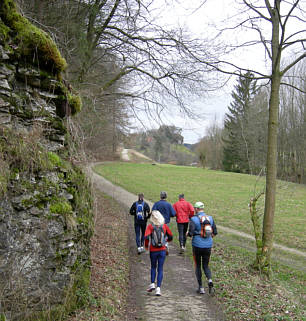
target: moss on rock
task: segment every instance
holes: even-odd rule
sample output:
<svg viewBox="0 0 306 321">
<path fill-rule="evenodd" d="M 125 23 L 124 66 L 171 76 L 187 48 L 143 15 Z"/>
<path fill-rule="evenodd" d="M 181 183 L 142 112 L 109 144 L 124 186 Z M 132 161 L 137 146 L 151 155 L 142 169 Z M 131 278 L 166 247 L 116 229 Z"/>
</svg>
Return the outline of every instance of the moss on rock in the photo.
<svg viewBox="0 0 306 321">
<path fill-rule="evenodd" d="M 0 28 L 5 31 L 4 33 L 6 36 L 8 32 L 8 28 L 10 28 L 14 37 L 17 47 L 15 51 L 16 53 L 25 57 L 28 57 L 29 61 L 33 61 L 33 58 L 38 61 L 40 66 L 44 66 L 47 70 L 58 75 L 68 66 L 65 60 L 61 55 L 56 45 L 49 35 L 32 24 L 24 17 L 19 13 L 17 11 L 15 4 L 13 0 L 2 0 L 0 4 L 0 16 L 6 27 L 2 25 Z"/>
<path fill-rule="evenodd" d="M 72 115 L 73 115 L 81 111 L 82 105 L 81 97 L 78 95 L 76 95 L 68 94 L 68 103 L 71 109 L 71 111 Z"/>
<path fill-rule="evenodd" d="M 4 42 L 8 39 L 8 35 L 10 30 L 0 19 L 0 40 Z"/>
</svg>

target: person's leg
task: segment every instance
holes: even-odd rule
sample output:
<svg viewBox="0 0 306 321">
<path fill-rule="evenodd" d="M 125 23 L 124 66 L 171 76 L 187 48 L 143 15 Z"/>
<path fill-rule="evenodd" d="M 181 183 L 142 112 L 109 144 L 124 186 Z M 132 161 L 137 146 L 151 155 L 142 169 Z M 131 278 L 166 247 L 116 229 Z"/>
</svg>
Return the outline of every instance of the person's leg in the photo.
<svg viewBox="0 0 306 321">
<path fill-rule="evenodd" d="M 144 243 L 144 238 L 146 227 L 146 223 L 144 223 L 140 225 L 141 231 L 141 235 L 140 246 L 143 247 Z"/>
<path fill-rule="evenodd" d="M 151 250 L 150 254 L 151 266 L 151 283 L 154 283 L 156 278 L 157 258 L 158 260 L 158 252 L 152 252 Z"/>
<path fill-rule="evenodd" d="M 209 263 L 211 252 L 211 248 L 203 248 L 205 249 L 201 249 L 202 255 L 202 260 L 203 268 L 205 275 L 207 279 L 207 280 L 211 280 L 212 276 L 211 271 L 209 267 Z"/>
<path fill-rule="evenodd" d="M 179 235 L 179 244 L 181 248 L 183 245 L 184 237 L 183 239 L 184 227 L 183 223 L 177 223 L 177 227 Z"/>
<path fill-rule="evenodd" d="M 183 244 L 184 248 L 186 244 L 186 238 L 187 240 L 186 235 L 188 228 L 188 224 L 190 223 L 186 222 L 188 223 L 183 223 Z"/>
<path fill-rule="evenodd" d="M 166 255 L 166 251 L 163 250 L 158 252 L 159 254 L 157 260 L 158 260 L 157 277 L 157 287 L 161 287 L 162 282 L 163 278 L 163 266 L 165 261 Z"/>
<path fill-rule="evenodd" d="M 201 256 L 200 249 L 196 247 L 193 247 L 193 257 L 195 265 L 195 273 L 198 283 L 200 289 L 202 286 L 202 280 L 201 263 Z"/>
<path fill-rule="evenodd" d="M 134 224 L 136 239 L 136 243 L 138 249 L 141 245 L 140 244 L 140 225 L 137 223 Z"/>
<path fill-rule="evenodd" d="M 204 272 L 208 281 L 209 292 L 212 296 L 214 293 L 214 288 L 212 280 L 212 275 L 211 271 L 209 267 L 209 263 L 211 252 L 211 248 L 207 249 L 203 249 L 203 253 L 202 260 Z"/>
</svg>

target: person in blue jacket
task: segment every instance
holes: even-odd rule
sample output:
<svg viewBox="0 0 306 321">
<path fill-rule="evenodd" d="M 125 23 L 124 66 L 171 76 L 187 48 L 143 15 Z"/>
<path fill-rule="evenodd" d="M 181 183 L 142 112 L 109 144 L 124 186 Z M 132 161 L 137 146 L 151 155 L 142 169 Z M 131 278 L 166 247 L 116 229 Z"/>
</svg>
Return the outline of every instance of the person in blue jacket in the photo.
<svg viewBox="0 0 306 321">
<path fill-rule="evenodd" d="M 159 211 L 163 216 L 165 220 L 165 225 L 166 223 L 169 227 L 170 219 L 171 217 L 175 217 L 176 215 L 176 213 L 173 207 L 170 203 L 166 201 L 167 197 L 167 193 L 165 191 L 161 191 L 160 194 L 160 200 L 154 203 L 152 209 L 152 211 L 155 210 Z M 166 243 L 166 255 L 170 254 L 169 253 L 168 243 Z"/>
<path fill-rule="evenodd" d="M 202 282 L 202 266 L 208 282 L 209 293 L 213 295 L 214 290 L 211 271 L 209 267 L 209 262 L 211 254 L 211 249 L 213 245 L 213 237 L 217 234 L 217 230 L 216 225 L 212 217 L 204 213 L 204 204 L 201 202 L 196 202 L 194 206 L 195 210 L 195 215 L 191 218 L 189 226 L 189 230 L 187 233 L 188 236 L 192 237 L 192 242 L 193 256 L 195 264 L 195 272 L 198 283 L 198 293 L 204 294 L 205 292 Z M 204 227 L 209 230 L 208 235 L 203 234 Z M 204 225 L 204 220 L 207 223 Z M 201 225 L 201 221 L 203 222 Z"/>
</svg>

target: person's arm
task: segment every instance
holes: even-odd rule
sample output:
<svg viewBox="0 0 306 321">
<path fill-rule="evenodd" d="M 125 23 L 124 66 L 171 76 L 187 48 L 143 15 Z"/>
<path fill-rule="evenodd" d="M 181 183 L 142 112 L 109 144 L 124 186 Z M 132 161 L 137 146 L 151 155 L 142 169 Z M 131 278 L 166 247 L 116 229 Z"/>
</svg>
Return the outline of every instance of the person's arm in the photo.
<svg viewBox="0 0 306 321">
<path fill-rule="evenodd" d="M 189 212 L 189 217 L 190 219 L 193 215 L 194 217 L 194 208 L 190 202 L 189 204 L 189 208 L 190 214 Z"/>
<path fill-rule="evenodd" d="M 130 215 L 135 215 L 136 213 L 136 202 L 134 202 L 131 207 L 130 210 Z"/>
<path fill-rule="evenodd" d="M 213 219 L 212 218 L 213 222 L 212 226 L 213 232 L 213 236 L 216 236 L 218 234 L 216 225 Z"/>
<path fill-rule="evenodd" d="M 144 241 L 145 249 L 148 250 L 149 243 L 150 239 L 150 236 L 152 232 L 152 226 L 153 225 L 149 224 L 146 229 L 145 232 L 145 237 Z"/>
<path fill-rule="evenodd" d="M 169 227 L 165 224 L 166 225 L 164 225 L 166 229 L 167 241 L 167 242 L 171 242 L 173 240 L 173 236 L 172 232 Z"/>
<path fill-rule="evenodd" d="M 194 235 L 195 231 L 195 224 L 193 220 L 190 220 L 189 227 L 189 229 L 187 233 L 187 236 L 192 237 Z"/>
<path fill-rule="evenodd" d="M 172 206 L 175 212 L 176 212 L 176 217 L 177 215 L 177 211 L 176 204 L 176 203 L 172 205 L 174 206 Z"/>
<path fill-rule="evenodd" d="M 175 217 L 176 216 L 176 212 L 170 203 L 170 215 L 171 217 Z"/>
<path fill-rule="evenodd" d="M 144 206 L 144 210 L 146 214 L 147 215 L 145 215 L 147 219 L 149 219 L 151 215 L 150 210 L 150 209 L 149 205 L 145 202 Z"/>
</svg>

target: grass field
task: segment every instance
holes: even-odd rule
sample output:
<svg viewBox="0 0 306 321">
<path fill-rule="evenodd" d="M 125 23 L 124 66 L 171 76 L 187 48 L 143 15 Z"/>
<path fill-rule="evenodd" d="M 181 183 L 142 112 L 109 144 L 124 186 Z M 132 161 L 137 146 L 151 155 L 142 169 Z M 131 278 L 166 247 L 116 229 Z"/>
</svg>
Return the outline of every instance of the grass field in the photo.
<svg viewBox="0 0 306 321">
<path fill-rule="evenodd" d="M 306 321 L 306 315 L 305 311 L 306 299 L 305 286 L 306 278 L 304 257 L 274 249 L 272 258 L 273 272 L 269 281 L 250 267 L 255 257 L 255 249 L 254 240 L 242 239 L 238 236 L 222 231 L 214 240 L 214 246 L 210 263 L 216 290 L 216 298 L 226 315 L 228 321 Z M 264 185 L 263 179 L 256 183 L 256 177 L 245 175 L 212 171 L 197 168 L 144 164 L 118 163 L 110 163 L 97 167 L 96 171 L 115 183 L 136 194 L 140 191 L 144 191 L 146 198 L 154 202 L 159 199 L 160 190 L 166 190 L 169 195 L 169 201 L 175 202 L 178 194 L 184 192 L 189 201 L 202 200 L 206 205 L 207 212 L 212 213 L 218 224 L 235 228 L 251 233 L 252 229 L 249 216 L 248 201 L 254 195 L 254 191 L 260 191 Z M 302 249 L 305 242 L 305 222 L 301 218 L 306 212 L 306 187 L 279 181 L 277 196 L 277 208 L 275 220 L 276 242 Z M 170 227 L 174 235 L 174 243 L 178 244 L 178 235 L 175 220 L 171 221 Z M 192 257 L 190 240 L 188 240 L 186 255 Z M 284 236 L 284 231 L 290 233 Z"/>
<path fill-rule="evenodd" d="M 145 198 L 154 202 L 158 200 L 160 191 L 165 190 L 168 194 L 168 201 L 173 203 L 177 201 L 178 194 L 184 193 L 186 199 L 192 203 L 199 201 L 204 202 L 206 212 L 212 215 L 218 224 L 253 234 L 248 205 L 251 198 L 264 188 L 265 179 L 249 175 L 216 171 L 184 166 L 160 165 L 125 163 L 118 162 L 100 165 L 95 168 L 96 172 L 102 175 L 107 179 L 133 193 L 144 192 Z M 306 235 L 305 231 L 306 221 L 306 186 L 282 181 L 278 181 L 277 188 L 275 221 L 274 228 L 274 241 L 280 244 L 306 251 Z M 258 208 L 263 215 L 264 195 L 258 202 Z"/>
</svg>

